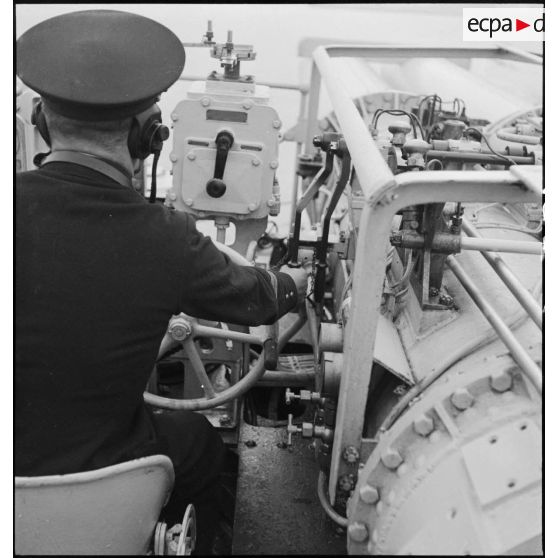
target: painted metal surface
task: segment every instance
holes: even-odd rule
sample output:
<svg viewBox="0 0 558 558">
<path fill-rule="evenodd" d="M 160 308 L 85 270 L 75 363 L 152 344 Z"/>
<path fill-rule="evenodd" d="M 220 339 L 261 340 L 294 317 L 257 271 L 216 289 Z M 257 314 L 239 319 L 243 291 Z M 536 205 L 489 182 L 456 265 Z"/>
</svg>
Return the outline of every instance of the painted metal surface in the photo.
<svg viewBox="0 0 558 558">
<path fill-rule="evenodd" d="M 455 49 L 439 48 L 333 46 L 325 48 L 320 46 L 314 53 L 309 98 L 308 123 L 306 146 L 312 145 L 312 136 L 317 118 L 320 84 L 323 79 L 354 163 L 365 201 L 359 224 L 359 238 L 380 239 L 372 243 L 357 242 L 353 286 L 353 311 L 349 320 L 344 343 L 344 360 L 336 424 L 337 430 L 333 446 L 329 487 L 330 497 L 333 501 L 339 475 L 355 473 L 355 465 L 344 463 L 341 457 L 344 448 L 350 445 L 359 445 L 361 440 L 368 386 L 370 379 L 384 276 L 385 256 L 384 239 L 388 237 L 392 219 L 397 211 L 409 205 L 450 201 L 471 202 L 480 201 L 510 203 L 538 202 L 539 197 L 532 190 L 527 192 L 524 183 L 507 171 L 476 172 L 472 171 L 451 171 L 408 173 L 394 177 L 383 160 L 354 104 L 337 80 L 330 63 L 330 56 L 346 56 L 376 58 L 418 57 L 485 58 L 496 57 L 541 63 L 539 59 L 535 61 L 500 47 Z"/>
<path fill-rule="evenodd" d="M 15 552 L 19 555 L 82 555 L 147 554 L 159 514 L 169 495 L 174 482 L 174 472 L 171 460 L 167 456 L 156 455 L 84 473 L 26 478 L 15 477 Z"/>
<path fill-rule="evenodd" d="M 349 554 L 439 554 L 452 555 L 475 554 L 541 554 L 542 514 L 541 467 L 542 463 L 540 398 L 524 375 L 520 373 L 510 357 L 500 352 L 500 342 L 496 342 L 457 365 L 445 375 L 444 381 L 433 384 L 393 426 L 390 430 L 381 435 L 377 446 L 362 470 L 348 507 L 351 524 L 360 524 L 361 538 L 348 537 Z M 369 497 L 372 490 L 377 497 Z"/>
<path fill-rule="evenodd" d="M 334 441 L 330 482 L 330 493 L 334 490 L 337 477 L 352 470 L 340 458 L 343 447 L 360 443 L 364 416 L 364 411 L 374 352 L 374 340 L 380 311 L 385 262 L 385 246 L 382 242 L 366 243 L 357 243 L 353 285 L 353 311 L 349 320 L 344 345 L 345 355 L 337 417 L 337 425 L 343 425 Z M 472 202 L 481 200 L 489 202 L 526 203 L 535 200 L 535 196 L 526 190 L 520 182 L 507 171 L 493 171 L 484 173 L 473 171 L 426 171 L 419 173 L 407 173 L 395 177 L 396 187 L 381 190 L 366 200 L 360 221 L 360 234 L 364 238 L 387 238 L 391 227 L 392 218 L 397 211 L 412 204 L 452 201 Z"/>
</svg>

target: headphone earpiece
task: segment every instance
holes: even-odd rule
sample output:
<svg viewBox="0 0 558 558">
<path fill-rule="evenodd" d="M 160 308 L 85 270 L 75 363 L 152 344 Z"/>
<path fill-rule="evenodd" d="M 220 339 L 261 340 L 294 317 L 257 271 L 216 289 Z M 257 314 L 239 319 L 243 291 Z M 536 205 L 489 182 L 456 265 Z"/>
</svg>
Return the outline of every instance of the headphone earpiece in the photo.
<svg viewBox="0 0 558 558">
<path fill-rule="evenodd" d="M 168 127 L 162 124 L 161 112 L 157 104 L 153 105 L 141 113 L 133 117 L 132 123 L 128 139 L 128 147 L 131 157 L 143 160 L 151 154 L 161 150 L 163 142 L 169 137 L 170 133 Z"/>
<path fill-rule="evenodd" d="M 38 99 L 38 102 L 34 105 L 31 116 L 31 123 L 36 126 L 39 133 L 47 145 L 50 147 L 51 142 L 45 115 L 42 106 L 42 101 Z"/>
</svg>

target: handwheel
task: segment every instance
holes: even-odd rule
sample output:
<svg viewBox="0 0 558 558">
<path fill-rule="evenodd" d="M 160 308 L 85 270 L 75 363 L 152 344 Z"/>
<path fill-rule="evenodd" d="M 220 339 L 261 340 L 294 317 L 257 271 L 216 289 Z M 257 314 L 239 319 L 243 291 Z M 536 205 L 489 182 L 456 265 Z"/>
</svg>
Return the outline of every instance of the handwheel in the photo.
<svg viewBox="0 0 558 558">
<path fill-rule="evenodd" d="M 180 410 L 204 410 L 219 406 L 233 399 L 241 396 L 253 386 L 268 368 L 275 369 L 277 360 L 277 355 L 288 340 L 305 322 L 301 317 L 282 336 L 279 341 L 277 337 L 278 327 L 276 323 L 270 326 L 262 326 L 259 334 L 238 332 L 228 329 L 223 329 L 201 325 L 196 319 L 183 314 L 171 318 L 167 332 L 162 341 L 159 353 L 159 358 L 175 345 L 181 344 L 202 387 L 205 397 L 185 400 L 167 398 L 144 391 L 144 399 L 147 404 L 162 408 Z M 263 349 L 259 357 L 248 373 L 239 381 L 230 387 L 218 393 L 214 389 L 208 376 L 195 344 L 195 339 L 209 337 L 218 338 L 245 343 L 262 345 Z M 251 265 L 248 261 L 235 251 L 219 243 L 215 243 L 219 249 L 225 253 L 236 263 L 240 265 Z"/>
</svg>

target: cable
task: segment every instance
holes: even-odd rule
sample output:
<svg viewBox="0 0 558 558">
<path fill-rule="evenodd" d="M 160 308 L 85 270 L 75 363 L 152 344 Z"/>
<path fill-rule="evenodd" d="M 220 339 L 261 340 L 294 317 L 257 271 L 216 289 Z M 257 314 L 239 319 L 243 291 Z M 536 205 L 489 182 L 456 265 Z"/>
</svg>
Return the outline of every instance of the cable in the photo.
<svg viewBox="0 0 558 558">
<path fill-rule="evenodd" d="M 329 503 L 326 492 L 326 477 L 324 472 L 320 470 L 318 477 L 318 485 L 317 489 L 319 500 L 326 513 L 334 522 L 343 527 L 348 527 L 349 522 L 347 518 L 340 515 L 334 509 Z"/>
<path fill-rule="evenodd" d="M 516 165 L 515 161 L 508 157 L 499 153 L 492 148 L 487 139 L 485 135 L 476 128 L 469 127 L 465 129 L 463 133 L 466 134 L 471 131 L 472 132 L 479 135 L 484 141 L 489 150 L 495 155 L 513 165 Z"/>
<path fill-rule="evenodd" d="M 153 160 L 151 171 L 151 189 L 150 194 L 149 203 L 156 203 L 157 185 L 156 179 L 157 175 L 157 166 L 160 154 L 160 150 L 155 150 Z"/>
</svg>

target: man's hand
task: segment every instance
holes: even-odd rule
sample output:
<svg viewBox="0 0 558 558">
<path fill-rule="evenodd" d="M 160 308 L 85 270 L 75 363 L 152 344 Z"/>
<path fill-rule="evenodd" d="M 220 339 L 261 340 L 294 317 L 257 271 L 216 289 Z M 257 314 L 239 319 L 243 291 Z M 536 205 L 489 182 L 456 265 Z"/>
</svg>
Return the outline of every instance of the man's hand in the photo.
<svg viewBox="0 0 558 558">
<path fill-rule="evenodd" d="M 296 286 L 299 304 L 303 303 L 305 299 L 307 289 L 308 277 L 312 266 L 303 267 L 299 268 L 295 268 L 285 265 L 280 268 L 280 272 L 284 273 L 290 276 L 294 281 Z"/>
</svg>

